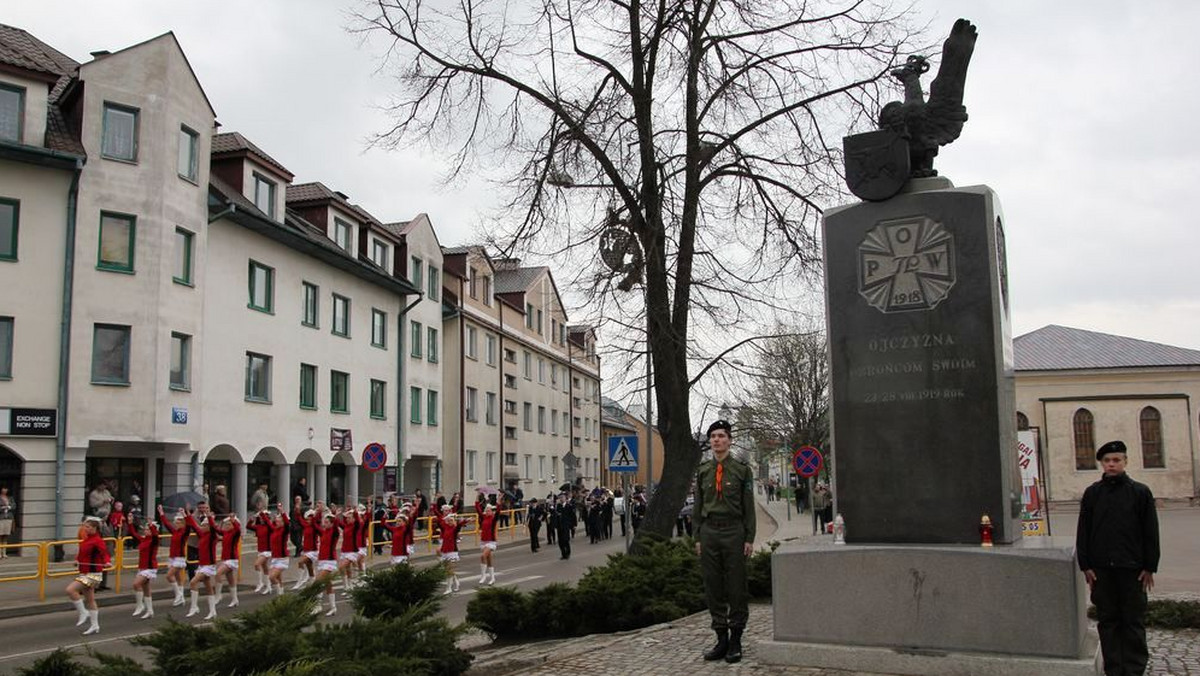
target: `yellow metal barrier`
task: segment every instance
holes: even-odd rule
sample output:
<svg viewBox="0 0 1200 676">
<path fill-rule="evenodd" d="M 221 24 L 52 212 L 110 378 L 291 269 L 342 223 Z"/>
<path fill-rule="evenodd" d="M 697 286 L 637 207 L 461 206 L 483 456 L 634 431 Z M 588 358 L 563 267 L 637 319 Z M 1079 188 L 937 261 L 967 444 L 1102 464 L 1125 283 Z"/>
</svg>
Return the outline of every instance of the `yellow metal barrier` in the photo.
<svg viewBox="0 0 1200 676">
<path fill-rule="evenodd" d="M 26 543 L 22 544 L 7 544 L 2 547 L 7 552 L 11 550 L 24 549 L 32 550 L 33 556 L 29 557 L 28 559 L 24 556 L 20 557 L 23 564 L 27 559 L 29 566 L 34 571 L 30 574 L 21 573 L 0 577 L 0 582 L 22 581 L 38 579 L 42 573 L 42 564 L 41 551 L 42 547 L 40 543 Z"/>
<path fill-rule="evenodd" d="M 78 574 L 78 567 L 74 557 L 66 557 L 60 562 L 52 563 L 50 559 L 50 553 L 55 546 L 78 545 L 81 540 L 75 539 L 70 540 L 49 541 L 41 543 L 41 574 L 39 582 L 39 599 L 44 601 L 46 597 L 45 588 L 46 580 L 50 578 L 72 577 Z M 118 577 L 116 591 L 120 592 L 119 581 L 119 568 L 123 562 L 123 552 L 117 548 L 112 557 L 108 566 L 102 570 L 106 572 L 118 571 Z M 103 538 L 105 542 L 117 543 L 117 538 Z"/>
</svg>

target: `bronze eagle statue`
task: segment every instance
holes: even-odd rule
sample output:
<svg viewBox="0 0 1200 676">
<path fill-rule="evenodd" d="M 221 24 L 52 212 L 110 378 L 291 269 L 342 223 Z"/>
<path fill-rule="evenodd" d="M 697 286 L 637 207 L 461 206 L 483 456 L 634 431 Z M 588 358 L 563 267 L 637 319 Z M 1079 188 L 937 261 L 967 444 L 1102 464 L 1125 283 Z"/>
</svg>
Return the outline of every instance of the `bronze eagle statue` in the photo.
<svg viewBox="0 0 1200 676">
<path fill-rule="evenodd" d="M 965 79 L 978 34 L 975 26 L 965 19 L 958 19 L 944 43 L 941 63 L 937 75 L 931 84 L 929 98 L 926 102 L 919 77 L 930 69 L 928 61 L 924 56 L 910 56 L 905 64 L 890 73 L 903 84 L 906 99 L 902 102 L 891 102 L 884 106 L 879 117 L 879 129 L 894 132 L 908 142 L 912 178 L 937 176 L 933 163 L 940 147 L 957 139 L 968 116 L 963 101 Z"/>
</svg>

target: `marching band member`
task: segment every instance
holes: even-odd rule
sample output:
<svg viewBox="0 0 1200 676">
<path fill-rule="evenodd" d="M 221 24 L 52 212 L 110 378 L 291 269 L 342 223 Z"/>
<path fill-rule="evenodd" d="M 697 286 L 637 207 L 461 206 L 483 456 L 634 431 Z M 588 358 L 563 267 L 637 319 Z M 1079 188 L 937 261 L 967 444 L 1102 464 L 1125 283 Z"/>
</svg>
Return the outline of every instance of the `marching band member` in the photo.
<svg viewBox="0 0 1200 676">
<path fill-rule="evenodd" d="M 216 604 L 220 603 L 223 587 L 227 581 L 231 592 L 231 600 L 227 607 L 235 607 L 239 605 L 238 590 L 236 577 L 240 564 L 240 543 L 243 530 L 240 522 L 235 514 L 231 513 L 220 524 L 218 531 L 221 535 L 221 550 L 222 558 L 216 572 Z"/>
<path fill-rule="evenodd" d="M 310 509 L 302 512 L 298 507 L 295 511 L 294 518 L 302 526 L 301 549 L 301 557 L 297 559 L 301 575 L 292 588 L 294 590 L 298 589 L 311 579 L 316 579 L 314 566 L 318 559 L 317 542 L 319 523 L 321 517 L 318 512 L 322 510 L 322 504 L 319 500 L 315 505 L 315 509 Z"/>
<path fill-rule="evenodd" d="M 217 532 L 214 528 L 215 518 L 209 511 L 206 503 L 200 503 L 196 510 L 204 520 L 199 522 L 190 514 L 184 516 L 188 527 L 197 533 L 198 541 L 198 566 L 190 584 L 190 608 L 184 617 L 191 617 L 199 613 L 198 602 L 200 585 L 204 587 L 209 611 L 204 620 L 216 619 L 216 600 L 214 582 L 216 576 Z"/>
<path fill-rule="evenodd" d="M 96 517 L 87 517 L 83 522 L 81 529 L 82 535 L 76 558 L 79 573 L 65 589 L 80 616 L 75 626 L 80 626 L 90 620 L 90 625 L 82 634 L 87 635 L 99 633 L 98 608 L 95 599 L 95 588 L 101 583 L 103 570 L 109 565 L 110 559 L 106 546 L 100 534 L 101 521 Z"/>
<path fill-rule="evenodd" d="M 316 582 L 325 586 L 325 598 L 329 607 L 326 616 L 333 616 L 337 613 L 336 600 L 332 585 L 333 575 L 338 571 L 339 559 L 338 541 L 339 537 L 339 527 L 334 514 L 326 512 L 322 518 L 318 531 L 318 553 Z M 313 609 L 315 613 L 320 613 L 320 605 Z"/>
<path fill-rule="evenodd" d="M 410 529 L 406 510 L 401 510 L 392 522 L 385 521 L 383 525 L 391 534 L 392 542 L 390 562 L 394 565 L 407 563 L 409 554 L 407 532 Z"/>
<path fill-rule="evenodd" d="M 481 573 L 478 583 L 495 585 L 494 553 L 497 549 L 496 532 L 496 521 L 495 506 L 487 504 L 479 521 L 481 554 Z"/>
<path fill-rule="evenodd" d="M 184 590 L 187 585 L 187 573 L 186 548 L 189 531 L 182 509 L 169 522 L 161 504 L 157 510 L 161 526 L 171 535 L 170 539 L 167 578 L 174 594 L 172 606 L 180 606 L 185 603 Z"/>
<path fill-rule="evenodd" d="M 146 520 L 139 529 L 134 526 L 133 519 L 126 522 L 129 534 L 137 544 L 138 554 L 138 571 L 134 580 L 135 600 L 135 609 L 132 616 L 147 619 L 153 617 L 152 592 L 150 585 L 157 576 L 158 561 L 157 556 L 159 547 L 160 537 L 157 527 L 150 520 Z"/>
<path fill-rule="evenodd" d="M 459 589 L 460 583 L 455 571 L 455 563 L 460 560 L 457 543 L 458 531 L 461 525 L 453 511 L 451 505 L 447 504 L 442 507 L 442 513 L 438 519 L 441 536 L 441 560 L 446 569 L 447 575 L 447 588 L 444 593 L 448 595 Z"/>
<path fill-rule="evenodd" d="M 271 557 L 270 544 L 270 529 L 269 516 L 265 511 L 256 514 L 247 527 L 256 534 L 256 545 L 257 555 L 254 565 L 257 575 L 257 582 L 254 592 L 259 593 L 270 593 L 270 586 L 268 581 L 269 573 L 269 562 Z"/>
<path fill-rule="evenodd" d="M 270 570 L 268 581 L 268 593 L 273 585 L 277 595 L 282 595 L 284 591 L 282 577 L 283 573 L 290 565 L 290 560 L 288 552 L 289 521 L 286 511 L 281 502 L 277 506 L 277 513 L 270 517 L 271 528 L 269 534 L 271 555 Z"/>
<path fill-rule="evenodd" d="M 341 529 L 341 537 L 342 543 L 339 561 L 339 569 L 343 577 L 345 591 L 351 589 L 353 570 L 356 566 L 358 558 L 357 535 L 360 524 L 357 517 L 357 511 L 353 508 L 348 508 L 338 515 L 338 524 Z"/>
</svg>

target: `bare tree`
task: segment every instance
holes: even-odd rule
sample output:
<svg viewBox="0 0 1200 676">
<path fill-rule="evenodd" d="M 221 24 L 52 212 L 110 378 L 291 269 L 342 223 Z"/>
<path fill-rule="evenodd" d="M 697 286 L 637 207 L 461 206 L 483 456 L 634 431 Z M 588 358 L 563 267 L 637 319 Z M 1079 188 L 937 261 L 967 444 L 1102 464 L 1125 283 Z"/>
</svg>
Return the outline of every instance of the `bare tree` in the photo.
<svg viewBox="0 0 1200 676">
<path fill-rule="evenodd" d="M 751 434 L 759 444 L 791 449 L 804 445 L 812 445 L 824 451 L 828 450 L 829 424 L 829 370 L 826 337 L 822 331 L 785 333 L 780 330 L 781 335 L 760 343 L 748 399 L 754 404 L 745 409 Z"/>
<path fill-rule="evenodd" d="M 421 140 L 452 149 L 453 172 L 491 172 L 507 195 L 507 208 L 490 235 L 500 247 L 577 262 L 575 284 L 605 320 L 630 329 L 606 334 L 606 340 L 626 348 L 645 341 L 653 367 L 658 426 L 665 443 L 663 478 L 637 538 L 668 537 L 700 456 L 688 416 L 691 387 L 744 340 L 734 327 L 758 320 L 757 312 L 784 307 L 799 278 L 813 278 L 821 259 L 814 229 L 823 206 L 841 195 L 838 167 L 841 134 L 876 111 L 882 79 L 905 54 L 903 47 L 912 36 L 899 14 L 882 3 L 862 0 L 528 0 L 372 0 L 355 15 L 356 30 L 388 42 L 383 69 L 394 72 L 400 89 L 389 107 L 394 124 L 374 140 L 387 148 Z"/>
</svg>

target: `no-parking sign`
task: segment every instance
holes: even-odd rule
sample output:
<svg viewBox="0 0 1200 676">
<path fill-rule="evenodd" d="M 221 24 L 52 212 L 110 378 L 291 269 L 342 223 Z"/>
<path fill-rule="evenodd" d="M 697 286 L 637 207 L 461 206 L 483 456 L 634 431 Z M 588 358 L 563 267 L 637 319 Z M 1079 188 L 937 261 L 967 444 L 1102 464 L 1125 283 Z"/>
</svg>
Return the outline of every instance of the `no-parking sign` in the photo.
<svg viewBox="0 0 1200 676">
<path fill-rule="evenodd" d="M 385 467 L 387 462 L 387 455 L 385 447 L 381 443 L 374 442 L 369 444 L 364 448 L 362 460 L 363 467 L 369 471 L 376 472 Z"/>
<path fill-rule="evenodd" d="M 803 446 L 796 450 L 793 456 L 793 466 L 798 476 L 806 478 L 812 477 L 818 474 L 823 465 L 823 458 L 819 450 L 812 446 Z"/>
</svg>

